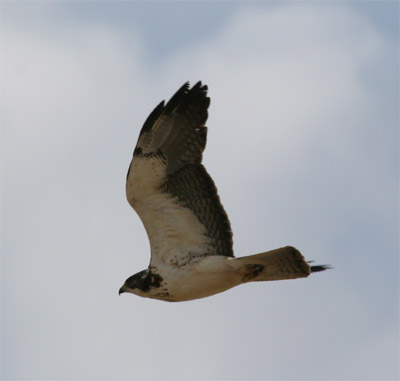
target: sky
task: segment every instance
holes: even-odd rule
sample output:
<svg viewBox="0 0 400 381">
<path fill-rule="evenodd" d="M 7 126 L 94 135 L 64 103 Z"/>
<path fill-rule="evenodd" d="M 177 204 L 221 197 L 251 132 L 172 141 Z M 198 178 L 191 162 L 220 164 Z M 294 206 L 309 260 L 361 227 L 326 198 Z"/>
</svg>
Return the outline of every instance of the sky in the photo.
<svg viewBox="0 0 400 381">
<path fill-rule="evenodd" d="M 399 378 L 399 9 L 398 1 L 318 2 L 79 2 L 2 1 L 1 10 L 1 378 L 5 380 L 125 380 L 132 379 L 309 380 L 395 380 Z M 152 109 L 163 99 L 168 99 L 185 81 L 207 83 L 211 100 L 207 125 L 209 129 L 204 163 L 216 183 L 233 228 L 235 256 L 249 255 L 292 244 L 316 264 L 331 264 L 333 269 L 305 279 L 247 284 L 211 297 L 190 302 L 168 303 L 125 294 L 118 297 L 118 290 L 127 277 L 147 267 L 150 253 L 147 237 L 141 222 L 125 199 L 125 176 L 141 126 Z"/>
</svg>

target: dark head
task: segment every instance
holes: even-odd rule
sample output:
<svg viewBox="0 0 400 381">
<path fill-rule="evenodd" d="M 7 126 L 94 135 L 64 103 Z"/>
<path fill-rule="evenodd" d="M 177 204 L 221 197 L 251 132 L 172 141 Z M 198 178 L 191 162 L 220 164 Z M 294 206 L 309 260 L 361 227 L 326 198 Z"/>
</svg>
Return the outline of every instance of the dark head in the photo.
<svg viewBox="0 0 400 381">
<path fill-rule="evenodd" d="M 120 289 L 118 294 L 121 294 L 125 292 L 129 292 L 137 295 L 147 297 L 151 297 L 152 291 L 159 288 L 161 286 L 162 278 L 157 274 L 151 272 L 151 270 L 144 270 L 137 273 L 128 278 Z"/>
<path fill-rule="evenodd" d="M 135 293 L 134 290 L 136 289 L 140 289 L 140 286 L 143 282 L 143 280 L 145 277 L 147 269 L 142 271 L 137 273 L 133 275 L 126 280 L 124 284 L 119 290 L 119 295 L 123 293 L 128 292 Z"/>
</svg>

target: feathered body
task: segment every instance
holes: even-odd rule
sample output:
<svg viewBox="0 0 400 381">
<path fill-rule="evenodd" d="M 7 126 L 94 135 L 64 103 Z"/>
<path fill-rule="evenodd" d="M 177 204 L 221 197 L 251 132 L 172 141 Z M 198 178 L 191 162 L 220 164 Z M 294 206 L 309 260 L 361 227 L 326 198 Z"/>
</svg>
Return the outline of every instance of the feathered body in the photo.
<svg viewBox="0 0 400 381">
<path fill-rule="evenodd" d="M 142 220 L 150 241 L 151 257 L 149 268 L 130 277 L 120 289 L 120 293 L 129 292 L 142 296 L 168 301 L 184 301 L 206 297 L 221 292 L 245 282 L 299 278 L 308 276 L 311 272 L 324 270 L 326 266 L 316 266 L 310 267 L 298 250 L 292 247 L 286 247 L 255 255 L 239 258 L 234 258 L 232 246 L 232 233 L 228 217 L 220 201 L 215 184 L 201 163 L 206 141 L 207 129 L 205 125 L 208 115 L 207 111 L 210 101 L 207 95 L 207 87 L 198 82 L 191 90 L 186 82 L 165 106 L 163 101 L 150 114 L 141 131 L 128 172 L 126 184 L 127 199 Z"/>
</svg>

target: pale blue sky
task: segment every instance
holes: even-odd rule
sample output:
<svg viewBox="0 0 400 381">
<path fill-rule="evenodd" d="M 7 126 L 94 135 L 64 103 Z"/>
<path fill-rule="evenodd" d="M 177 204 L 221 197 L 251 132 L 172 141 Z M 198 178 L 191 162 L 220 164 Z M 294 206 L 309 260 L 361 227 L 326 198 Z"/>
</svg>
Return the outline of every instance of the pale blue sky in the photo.
<svg viewBox="0 0 400 381">
<path fill-rule="evenodd" d="M 384 2 L 88 2 L 2 2 L 2 99 L 1 126 L 2 142 L 1 379 L 164 379 L 393 380 L 399 378 L 399 130 L 399 65 L 398 60 L 399 2 Z M 150 111 L 186 81 L 208 83 L 211 100 L 208 142 L 203 161 L 215 181 L 232 224 L 236 256 L 248 255 L 289 244 L 297 247 L 309 260 L 332 264 L 335 269 L 303 280 L 245 285 L 216 296 L 193 302 L 170 304 L 127 295 L 118 297 L 118 289 L 127 277 L 147 266 L 149 259 L 148 240 L 140 221 L 124 198 L 124 179 L 141 126 Z"/>
</svg>

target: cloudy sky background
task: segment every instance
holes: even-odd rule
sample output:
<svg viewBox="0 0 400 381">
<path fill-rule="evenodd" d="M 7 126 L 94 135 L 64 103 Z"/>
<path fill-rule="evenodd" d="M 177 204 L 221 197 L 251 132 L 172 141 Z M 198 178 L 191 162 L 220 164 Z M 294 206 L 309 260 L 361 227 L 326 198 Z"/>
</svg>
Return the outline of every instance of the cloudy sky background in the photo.
<svg viewBox="0 0 400 381">
<path fill-rule="evenodd" d="M 1 135 L 2 148 L 1 303 L 1 375 L 3 379 L 195 379 L 386 380 L 399 378 L 399 268 L 398 131 L 399 71 L 398 60 L 399 2 L 348 2 L 246 2 L 2 2 Z M 335 269 L 301 280 L 244 285 L 216 296 L 197 301 L 171 304 L 129 295 L 118 296 L 118 289 L 127 277 L 149 265 L 149 244 L 142 224 L 125 199 L 124 179 L 138 134 L 147 115 L 163 99 L 168 99 L 186 80 L 208 83 L 211 100 L 208 141 L 204 162 L 215 181 L 232 224 L 236 256 L 248 255 L 289 244 L 298 247 L 309 260 L 332 264 Z"/>
</svg>

